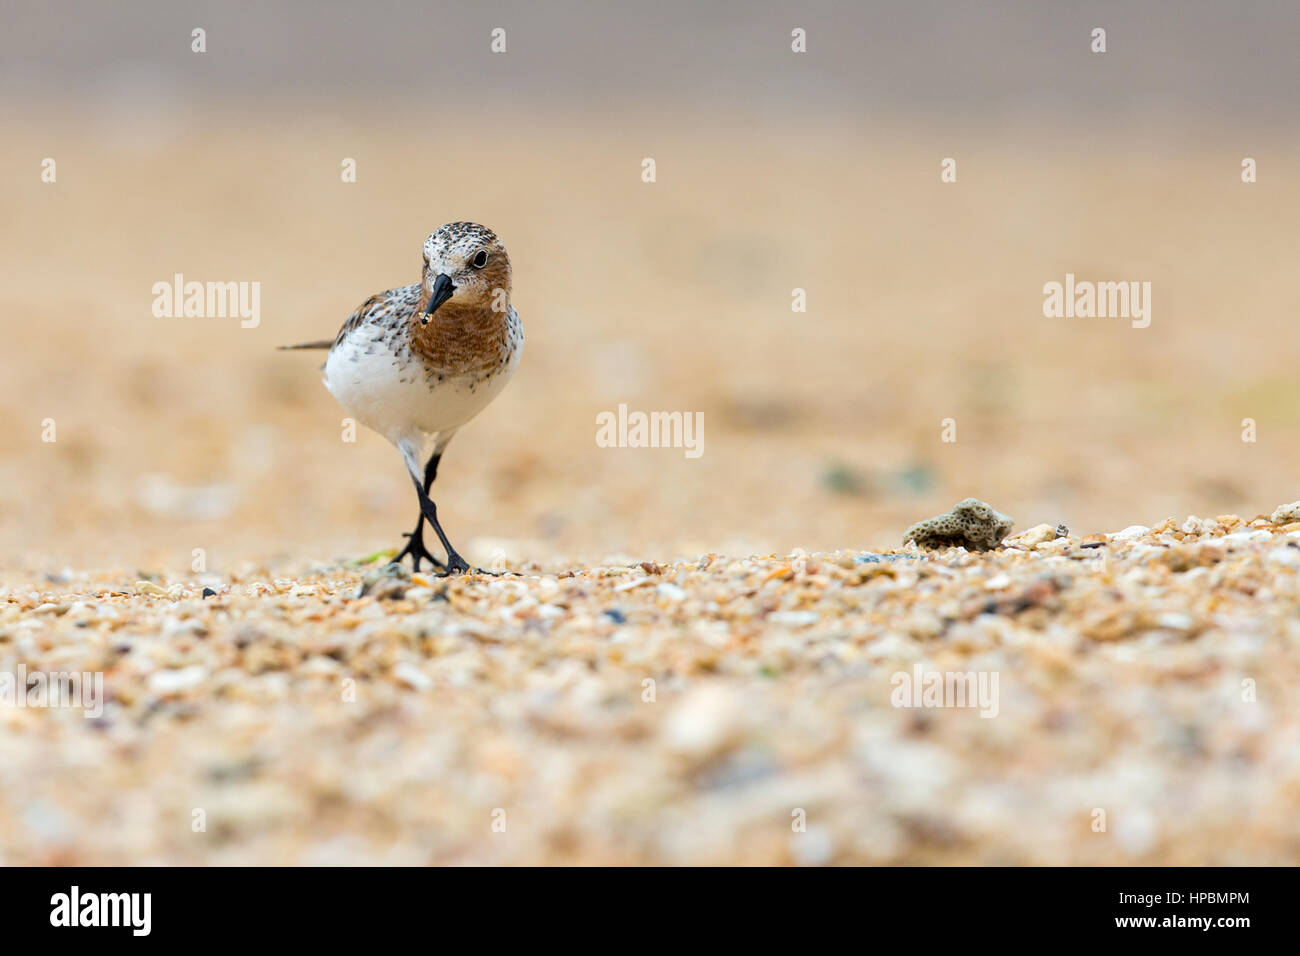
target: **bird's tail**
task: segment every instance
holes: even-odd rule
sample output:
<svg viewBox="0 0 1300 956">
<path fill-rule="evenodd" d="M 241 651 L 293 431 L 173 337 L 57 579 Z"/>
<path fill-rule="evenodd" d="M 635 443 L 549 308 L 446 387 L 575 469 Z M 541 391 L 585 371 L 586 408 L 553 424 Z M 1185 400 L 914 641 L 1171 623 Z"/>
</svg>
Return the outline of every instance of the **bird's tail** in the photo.
<svg viewBox="0 0 1300 956">
<path fill-rule="evenodd" d="M 325 349 L 331 349 L 334 343 L 333 340 L 321 340 L 317 341 L 291 345 L 284 345 L 276 347 L 279 350 L 302 350 Z"/>
</svg>

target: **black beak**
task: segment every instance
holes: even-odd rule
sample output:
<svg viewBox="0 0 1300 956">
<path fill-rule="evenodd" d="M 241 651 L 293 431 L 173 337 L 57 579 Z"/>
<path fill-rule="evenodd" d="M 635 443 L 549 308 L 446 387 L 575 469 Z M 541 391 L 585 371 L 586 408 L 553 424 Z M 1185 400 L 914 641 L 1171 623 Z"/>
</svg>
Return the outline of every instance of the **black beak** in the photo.
<svg viewBox="0 0 1300 956">
<path fill-rule="evenodd" d="M 455 288 L 450 277 L 444 274 L 439 274 L 436 279 L 433 286 L 431 297 L 422 318 L 422 324 L 427 324 L 431 315 L 444 303 L 453 296 Z"/>
</svg>

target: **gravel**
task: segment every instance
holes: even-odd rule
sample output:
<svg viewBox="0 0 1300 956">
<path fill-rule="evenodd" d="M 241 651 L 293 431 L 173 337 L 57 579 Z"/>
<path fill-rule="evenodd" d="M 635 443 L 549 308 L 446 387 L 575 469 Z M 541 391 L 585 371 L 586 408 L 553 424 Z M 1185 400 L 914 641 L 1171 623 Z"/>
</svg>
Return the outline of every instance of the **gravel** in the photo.
<svg viewBox="0 0 1300 956">
<path fill-rule="evenodd" d="M 1300 584 L 1300 515 L 1277 509 L 1287 520 L 1189 517 L 1103 536 L 1071 536 L 1037 525 L 992 551 L 847 551 L 582 567 L 530 566 L 448 580 L 386 568 L 291 566 L 159 581 L 72 574 L 62 582 L 8 580 L 0 590 L 0 673 L 102 673 L 103 716 L 89 719 L 79 708 L 0 705 L 0 864 L 409 864 L 488 863 L 815 864 L 1289 864 L 1300 846 Z M 913 706 L 912 675 L 966 675 L 997 698 Z"/>
</svg>

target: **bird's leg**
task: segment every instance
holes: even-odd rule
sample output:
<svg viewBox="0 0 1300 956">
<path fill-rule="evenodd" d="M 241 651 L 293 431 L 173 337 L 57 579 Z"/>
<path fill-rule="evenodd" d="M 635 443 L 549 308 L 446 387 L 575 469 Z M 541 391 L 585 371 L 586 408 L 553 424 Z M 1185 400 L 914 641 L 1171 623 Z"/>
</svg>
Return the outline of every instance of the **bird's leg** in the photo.
<svg viewBox="0 0 1300 956">
<path fill-rule="evenodd" d="M 423 489 L 420 481 L 413 479 L 419 499 L 422 517 L 429 522 L 437 534 L 448 555 L 443 576 L 473 570 L 469 564 L 458 554 L 450 543 L 439 523 L 436 510 L 436 506 Z"/>
<path fill-rule="evenodd" d="M 422 509 L 413 532 L 403 534 L 409 539 L 406 545 L 392 560 L 397 564 L 407 555 L 411 556 L 414 570 L 418 571 L 421 559 L 427 559 L 432 567 L 445 570 L 446 566 L 428 551 L 423 541 L 424 513 Z M 435 452 L 429 459 L 424 470 L 423 490 L 426 497 L 436 475 L 442 452 Z"/>
</svg>

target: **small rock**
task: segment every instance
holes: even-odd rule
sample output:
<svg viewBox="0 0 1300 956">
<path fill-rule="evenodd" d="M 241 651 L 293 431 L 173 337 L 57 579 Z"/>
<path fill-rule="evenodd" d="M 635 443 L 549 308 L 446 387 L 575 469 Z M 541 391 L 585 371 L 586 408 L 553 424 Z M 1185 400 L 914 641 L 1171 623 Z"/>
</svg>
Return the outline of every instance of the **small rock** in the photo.
<svg viewBox="0 0 1300 956">
<path fill-rule="evenodd" d="M 828 864 L 833 859 L 833 842 L 830 832 L 824 827 L 810 825 L 805 832 L 792 834 L 790 842 L 790 853 L 798 864 L 806 866 L 820 866 Z"/>
<path fill-rule="evenodd" d="M 134 587 L 137 594 L 145 595 L 164 596 L 168 593 L 166 590 L 153 582 L 145 580 L 141 580 L 136 582 Z"/>
<path fill-rule="evenodd" d="M 685 757 L 704 759 L 723 751 L 736 742 L 743 728 L 744 712 L 736 693 L 724 687 L 714 685 L 700 687 L 690 692 L 687 697 L 674 707 L 663 725 L 664 742 L 669 750 Z"/>
<path fill-rule="evenodd" d="M 1224 543 L 1235 545 L 1269 541 L 1272 537 L 1271 533 L 1262 529 L 1256 529 L 1249 531 L 1241 531 L 1235 532 L 1225 535 L 1223 539 Z"/>
<path fill-rule="evenodd" d="M 1282 505 L 1275 509 L 1271 516 L 1271 520 L 1273 524 L 1286 524 L 1291 522 L 1300 521 L 1300 501 L 1296 501 L 1291 503 Z"/>
<path fill-rule="evenodd" d="M 403 661 L 392 668 L 392 674 L 395 679 L 416 691 L 423 691 L 432 687 L 433 683 L 429 676 L 412 664 Z"/>
<path fill-rule="evenodd" d="M 1154 815 L 1144 808 L 1126 808 L 1116 812 L 1113 830 L 1116 841 L 1125 852 L 1132 856 L 1140 856 L 1150 851 L 1158 836 L 1158 824 Z"/>
<path fill-rule="evenodd" d="M 1272 563 L 1282 564 L 1291 567 L 1300 567 L 1300 550 L 1292 547 L 1284 546 L 1283 547 L 1275 548 L 1268 552 L 1268 560 Z"/>
<path fill-rule="evenodd" d="M 208 635 L 208 629 L 201 620 L 193 619 L 188 619 L 183 621 L 171 621 L 165 622 L 161 630 L 161 635 L 166 639 L 181 636 L 188 636 L 202 639 Z"/>
<path fill-rule="evenodd" d="M 199 685 L 208 676 L 207 668 L 197 665 L 177 669 L 158 670 L 149 676 L 148 683 L 149 689 L 153 692 L 164 696 L 183 692 Z"/>
<path fill-rule="evenodd" d="M 975 498 L 967 498 L 958 503 L 949 513 L 919 522 L 908 528 L 903 537 L 903 544 L 914 541 L 919 547 L 934 549 L 959 546 L 978 551 L 986 551 L 997 547 L 1011 530 L 1015 519 L 997 511 L 987 504 Z"/>
<path fill-rule="evenodd" d="M 378 600 L 402 598 L 410 588 L 411 576 L 406 566 L 396 563 L 390 563 L 366 572 L 356 592 L 355 597 L 373 596 Z"/>
<path fill-rule="evenodd" d="M 820 615 L 814 611 L 777 611 L 768 615 L 768 620 L 773 623 L 791 627 L 801 627 L 810 625 L 815 623 L 820 619 Z"/>
<path fill-rule="evenodd" d="M 1195 620 L 1188 614 L 1177 612 L 1165 612 L 1158 615 L 1156 619 L 1156 625 L 1161 628 L 1179 631 L 1191 631 L 1195 625 Z"/>
<path fill-rule="evenodd" d="M 1120 531 L 1112 534 L 1109 537 L 1114 540 L 1135 540 L 1143 537 L 1152 531 L 1150 527 L 1134 525 L 1127 527 Z"/>
<path fill-rule="evenodd" d="M 1032 548 L 1038 544 L 1062 536 L 1057 533 L 1058 529 L 1046 524 L 1039 524 L 1009 539 L 1009 542 L 1027 548 Z"/>
<path fill-rule="evenodd" d="M 672 602 L 679 602 L 683 600 L 687 597 L 686 591 L 677 585 L 669 582 L 665 582 L 658 585 L 656 590 L 663 597 Z"/>
</svg>

